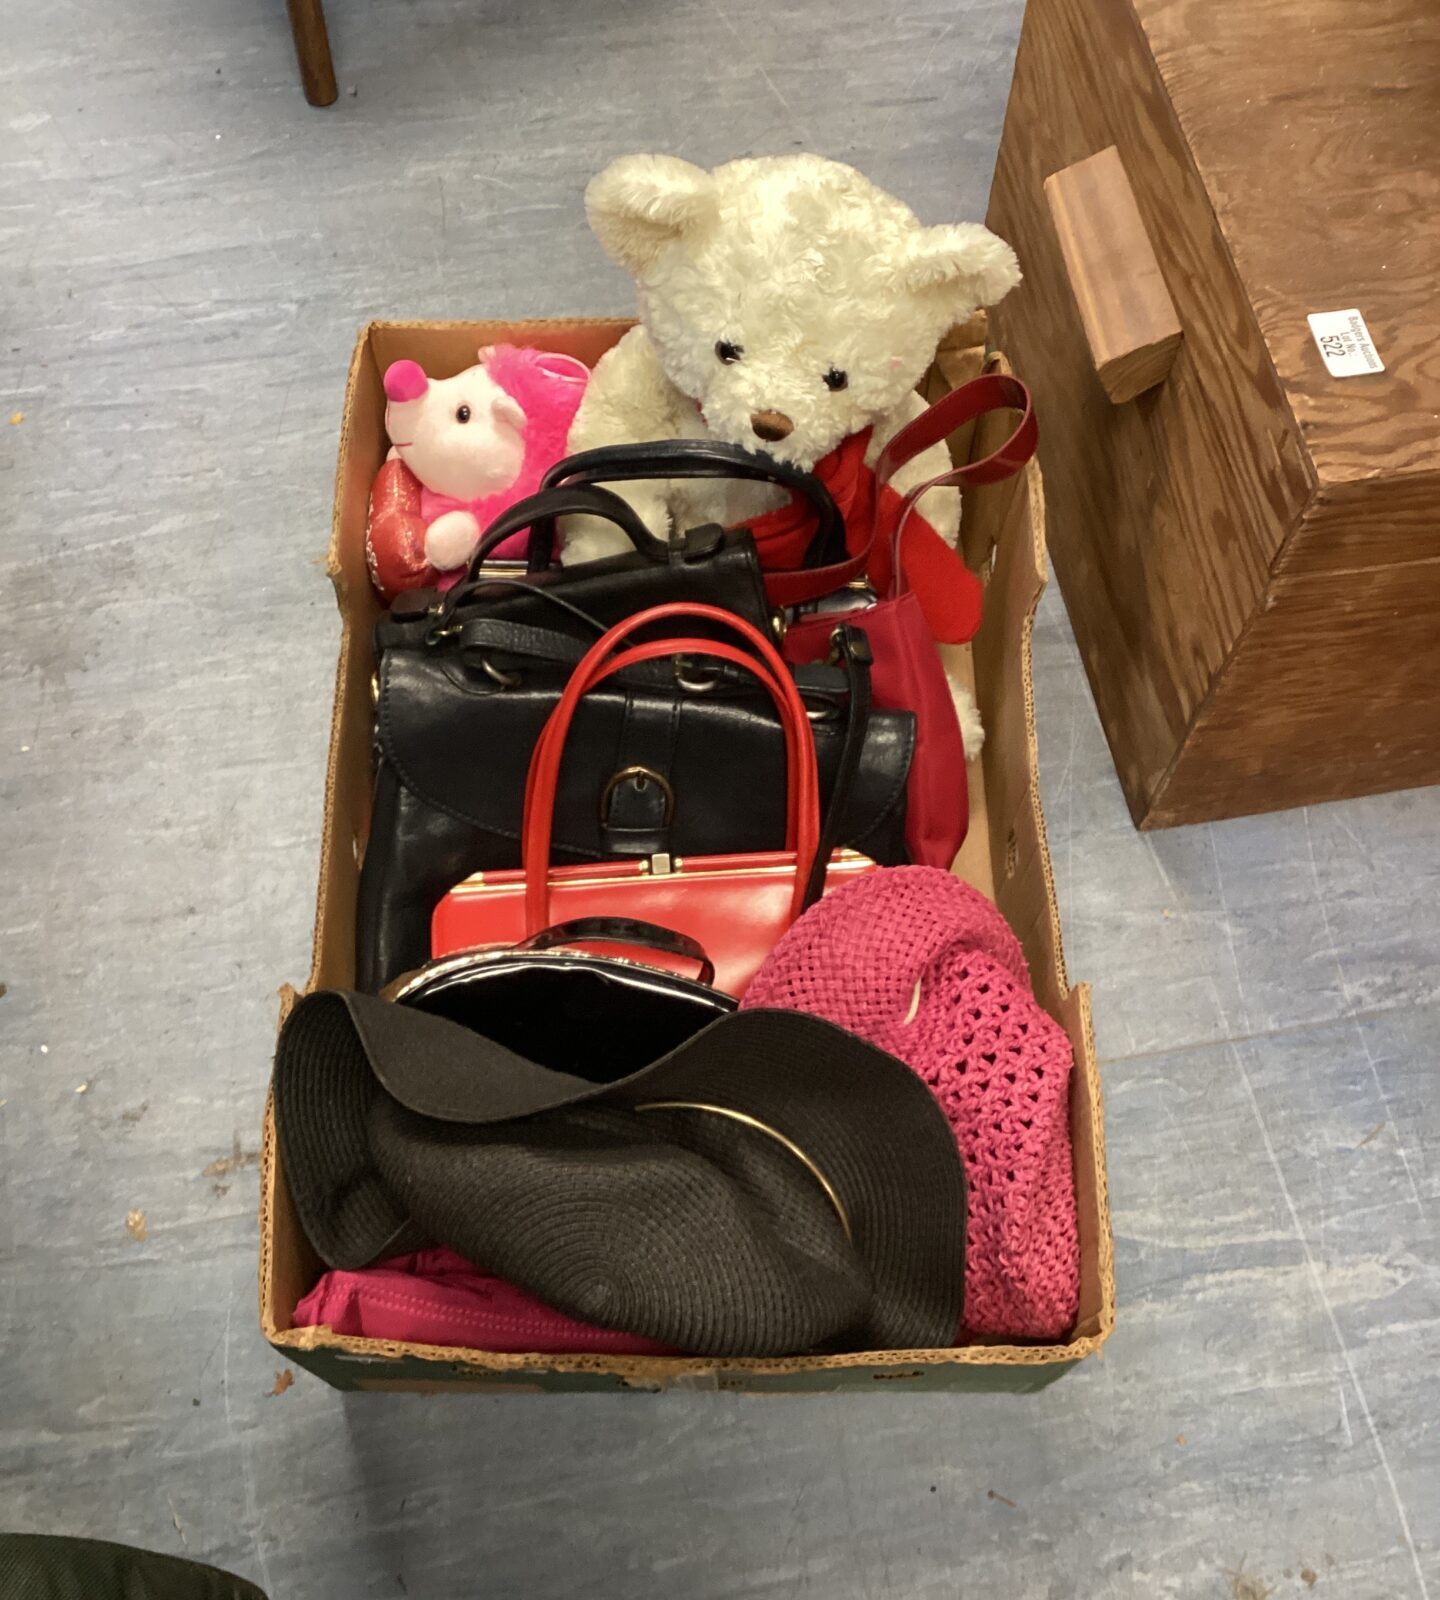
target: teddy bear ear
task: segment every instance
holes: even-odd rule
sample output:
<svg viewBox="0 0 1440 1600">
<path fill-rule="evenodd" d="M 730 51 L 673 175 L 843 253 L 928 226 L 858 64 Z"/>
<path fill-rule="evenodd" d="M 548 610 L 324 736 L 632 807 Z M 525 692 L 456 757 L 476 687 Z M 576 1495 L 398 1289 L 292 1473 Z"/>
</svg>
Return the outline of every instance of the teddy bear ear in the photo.
<svg viewBox="0 0 1440 1600">
<path fill-rule="evenodd" d="M 907 245 L 899 274 L 904 285 L 915 292 L 940 291 L 956 302 L 956 314 L 968 313 L 980 307 L 994 305 L 1020 281 L 1021 274 L 1013 248 L 980 224 L 964 223 L 919 229 Z"/>
<path fill-rule="evenodd" d="M 713 175 L 692 164 L 672 156 L 643 154 L 618 158 L 592 179 L 585 192 L 587 219 L 607 254 L 625 269 L 634 274 L 649 265 L 665 245 L 710 222 L 718 211 Z"/>
</svg>

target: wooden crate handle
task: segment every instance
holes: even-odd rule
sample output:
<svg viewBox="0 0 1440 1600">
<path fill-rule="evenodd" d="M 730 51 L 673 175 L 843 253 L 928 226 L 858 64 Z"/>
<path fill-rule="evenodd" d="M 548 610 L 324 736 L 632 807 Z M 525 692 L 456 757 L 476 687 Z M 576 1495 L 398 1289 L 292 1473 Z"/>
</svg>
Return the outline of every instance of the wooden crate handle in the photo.
<svg viewBox="0 0 1440 1600">
<path fill-rule="evenodd" d="M 1112 402 L 1121 405 L 1161 382 L 1171 367 L 1183 333 L 1117 148 L 1112 146 L 1047 178 L 1044 188 L 1068 277 L 1100 382 Z"/>
</svg>

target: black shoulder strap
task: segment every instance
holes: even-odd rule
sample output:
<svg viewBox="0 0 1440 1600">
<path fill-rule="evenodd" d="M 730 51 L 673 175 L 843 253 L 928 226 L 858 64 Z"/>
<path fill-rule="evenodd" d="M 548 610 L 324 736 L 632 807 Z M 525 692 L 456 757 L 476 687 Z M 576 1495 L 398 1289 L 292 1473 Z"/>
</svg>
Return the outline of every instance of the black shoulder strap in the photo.
<svg viewBox="0 0 1440 1600">
<path fill-rule="evenodd" d="M 827 487 L 811 473 L 756 452 L 714 440 L 669 439 L 642 443 L 605 446 L 575 454 L 554 465 L 543 480 L 544 486 L 649 480 L 726 478 L 770 483 L 806 498 L 817 516 L 817 527 L 806 554 L 804 566 L 820 566 L 843 559 L 847 547 L 844 519 Z M 534 527 L 529 552 L 530 570 L 542 570 L 553 547 L 554 527 L 550 520 Z"/>
<path fill-rule="evenodd" d="M 873 658 L 869 641 L 863 631 L 848 625 L 838 626 L 833 640 L 845 671 L 849 688 L 847 723 L 835 779 L 805 893 L 804 910 L 813 905 L 823 896 L 827 869 L 832 855 L 840 840 L 840 833 L 864 747 L 872 700 L 870 668 Z"/>
</svg>

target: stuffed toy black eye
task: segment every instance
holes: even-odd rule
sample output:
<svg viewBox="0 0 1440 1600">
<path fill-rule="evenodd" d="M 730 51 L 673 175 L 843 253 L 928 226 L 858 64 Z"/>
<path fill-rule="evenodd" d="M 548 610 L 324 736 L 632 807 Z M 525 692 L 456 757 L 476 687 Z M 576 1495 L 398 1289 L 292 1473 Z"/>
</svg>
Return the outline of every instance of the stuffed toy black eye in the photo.
<svg viewBox="0 0 1440 1600">
<path fill-rule="evenodd" d="M 468 423 L 471 418 L 471 408 L 467 405 L 462 404 L 455 413 L 456 421 L 462 424 Z"/>
<path fill-rule="evenodd" d="M 733 364 L 739 361 L 743 354 L 743 347 L 730 341 L 722 340 L 715 343 L 715 354 L 722 364 Z"/>
<path fill-rule="evenodd" d="M 848 388 L 848 374 L 833 367 L 824 375 L 824 381 L 828 389 L 835 393 Z"/>
</svg>

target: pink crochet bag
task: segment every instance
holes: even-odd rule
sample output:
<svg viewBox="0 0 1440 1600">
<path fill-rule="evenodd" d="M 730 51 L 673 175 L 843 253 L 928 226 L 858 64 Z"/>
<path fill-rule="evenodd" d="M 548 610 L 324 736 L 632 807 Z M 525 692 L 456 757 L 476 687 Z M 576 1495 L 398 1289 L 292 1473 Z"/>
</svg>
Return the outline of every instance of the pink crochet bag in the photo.
<svg viewBox="0 0 1440 1600">
<path fill-rule="evenodd" d="M 909 1064 L 933 1089 L 956 1135 L 969 1184 L 965 1316 L 957 1341 L 978 1335 L 1055 1340 L 1075 1322 L 1079 1290 L 1079 1249 L 1068 1112 L 1068 1085 L 1073 1059 L 1069 1037 L 1033 998 L 1022 948 L 999 912 L 982 894 L 941 869 L 918 866 L 883 869 L 827 894 L 782 937 L 747 989 L 742 1005 L 806 1011 L 846 1028 Z"/>
</svg>

